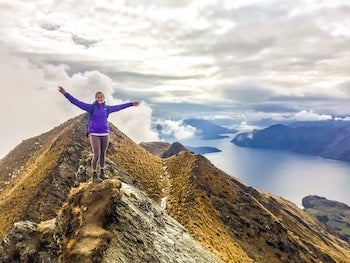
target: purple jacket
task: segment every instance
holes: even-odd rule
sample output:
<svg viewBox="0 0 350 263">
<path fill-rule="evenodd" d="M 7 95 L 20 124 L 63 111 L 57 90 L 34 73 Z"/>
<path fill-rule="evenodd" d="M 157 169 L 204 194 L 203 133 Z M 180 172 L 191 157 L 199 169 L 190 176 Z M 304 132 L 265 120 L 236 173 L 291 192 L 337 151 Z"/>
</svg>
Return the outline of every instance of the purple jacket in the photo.
<svg viewBox="0 0 350 263">
<path fill-rule="evenodd" d="M 85 103 L 75 98 L 71 95 L 69 93 L 65 93 L 64 95 L 70 102 L 86 112 L 89 112 L 93 104 L 94 106 L 94 110 L 92 116 L 90 116 L 90 118 L 88 126 L 88 133 L 93 133 L 104 134 L 109 133 L 109 128 L 107 118 L 108 120 L 108 114 L 114 112 L 124 109 L 128 107 L 133 106 L 133 102 L 117 105 L 108 106 L 108 111 L 110 112 L 107 112 L 107 106 L 104 104 L 99 105 L 96 101 L 92 104 Z"/>
</svg>

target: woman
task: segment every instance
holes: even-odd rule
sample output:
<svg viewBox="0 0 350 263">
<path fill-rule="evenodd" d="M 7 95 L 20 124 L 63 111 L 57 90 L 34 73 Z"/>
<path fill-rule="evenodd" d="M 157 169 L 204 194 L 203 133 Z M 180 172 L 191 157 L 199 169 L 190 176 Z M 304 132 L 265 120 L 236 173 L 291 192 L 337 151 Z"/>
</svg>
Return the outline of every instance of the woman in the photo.
<svg viewBox="0 0 350 263">
<path fill-rule="evenodd" d="M 70 102 L 78 107 L 83 110 L 89 112 L 90 116 L 88 127 L 88 131 L 87 131 L 90 136 L 90 141 L 92 148 L 93 154 L 92 163 L 91 161 L 92 169 L 92 178 L 94 182 L 102 182 L 102 180 L 106 179 L 104 171 L 106 154 L 108 146 L 109 140 L 109 128 L 107 120 L 109 113 L 115 112 L 126 108 L 132 106 L 138 106 L 140 102 L 133 102 L 117 105 L 110 106 L 106 106 L 104 94 L 101 92 L 97 92 L 95 95 L 95 102 L 92 104 L 85 103 L 75 98 L 67 92 L 65 90 L 63 87 L 59 86 L 58 88 L 59 92 L 63 94 Z M 97 167 L 98 161 L 100 166 L 100 175 L 97 174 Z"/>
</svg>

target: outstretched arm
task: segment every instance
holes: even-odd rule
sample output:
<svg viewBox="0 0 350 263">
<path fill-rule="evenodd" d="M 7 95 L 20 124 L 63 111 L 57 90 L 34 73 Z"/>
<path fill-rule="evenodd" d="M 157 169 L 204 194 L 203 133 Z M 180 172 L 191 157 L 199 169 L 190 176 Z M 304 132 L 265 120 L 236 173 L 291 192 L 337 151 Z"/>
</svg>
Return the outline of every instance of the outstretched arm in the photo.
<svg viewBox="0 0 350 263">
<path fill-rule="evenodd" d="M 117 105 L 108 106 L 110 107 L 110 112 L 115 112 L 129 107 L 134 106 L 139 106 L 139 102 L 130 102 L 128 103 Z"/>
<path fill-rule="evenodd" d="M 75 105 L 81 109 L 85 111 L 89 111 L 91 106 L 91 104 L 86 103 L 79 100 L 75 98 L 67 92 L 65 90 L 63 87 L 59 86 L 58 88 L 59 92 L 63 94 L 71 103 Z"/>
</svg>

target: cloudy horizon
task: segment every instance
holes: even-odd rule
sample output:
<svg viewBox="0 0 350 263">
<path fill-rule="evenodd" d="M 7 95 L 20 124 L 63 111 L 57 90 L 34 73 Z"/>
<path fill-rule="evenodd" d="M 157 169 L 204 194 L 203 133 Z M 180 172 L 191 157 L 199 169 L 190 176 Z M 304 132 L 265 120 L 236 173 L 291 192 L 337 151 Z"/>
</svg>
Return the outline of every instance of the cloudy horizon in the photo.
<svg viewBox="0 0 350 263">
<path fill-rule="evenodd" d="M 193 129 L 182 125 L 181 120 L 186 118 L 227 119 L 239 127 L 250 127 L 262 120 L 280 121 L 291 120 L 323 120 L 335 118 L 349 120 L 350 112 L 349 66 L 350 18 L 350 4 L 346 1 L 259 1 L 255 0 L 243 1 L 216 0 L 190 1 L 167 1 L 163 0 L 145 1 L 43 1 L 0 1 L 1 12 L 0 45 L 0 71 L 4 96 L 1 106 L 2 137 L 6 141 L 1 145 L 0 158 L 21 141 L 46 131 L 81 112 L 58 93 L 57 86 L 62 85 L 74 96 L 84 101 L 90 102 L 98 89 L 103 91 L 109 104 L 131 101 L 141 101 L 141 107 L 124 110 L 109 119 L 136 142 L 158 140 L 160 136 L 152 128 L 153 120 L 162 121 L 179 136 L 191 136 Z"/>
</svg>

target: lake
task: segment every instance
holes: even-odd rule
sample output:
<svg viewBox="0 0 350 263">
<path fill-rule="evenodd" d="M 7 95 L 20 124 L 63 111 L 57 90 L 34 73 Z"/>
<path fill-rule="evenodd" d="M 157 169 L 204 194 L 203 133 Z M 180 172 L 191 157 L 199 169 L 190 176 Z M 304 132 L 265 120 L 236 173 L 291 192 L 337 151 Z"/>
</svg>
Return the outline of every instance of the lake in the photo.
<svg viewBox="0 0 350 263">
<path fill-rule="evenodd" d="M 298 206 L 302 208 L 302 198 L 308 195 L 316 195 L 324 197 L 330 200 L 336 200 L 350 205 L 350 163 L 346 162 L 325 159 L 315 156 L 274 150 L 239 147 L 230 142 L 233 137 L 217 140 L 209 140 L 193 139 L 186 141 L 180 141 L 183 145 L 195 147 L 204 146 L 209 146 L 218 148 L 223 152 L 205 154 L 204 156 L 212 162 L 215 166 L 229 174 L 238 178 L 246 184 L 263 191 L 280 196 L 294 203 Z"/>
</svg>

